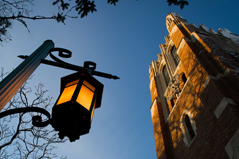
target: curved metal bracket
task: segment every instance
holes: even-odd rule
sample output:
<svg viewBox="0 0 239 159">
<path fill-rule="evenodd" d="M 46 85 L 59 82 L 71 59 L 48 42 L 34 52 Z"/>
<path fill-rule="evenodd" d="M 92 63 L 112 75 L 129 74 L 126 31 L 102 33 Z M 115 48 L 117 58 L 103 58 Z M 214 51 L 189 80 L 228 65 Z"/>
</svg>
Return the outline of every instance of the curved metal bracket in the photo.
<svg viewBox="0 0 239 159">
<path fill-rule="evenodd" d="M 42 63 L 49 65 L 63 68 L 76 71 L 85 70 L 89 73 L 89 74 L 98 76 L 111 79 L 121 79 L 117 76 L 106 73 L 97 71 L 95 71 L 96 67 L 96 63 L 95 63 L 91 61 L 85 61 L 84 63 L 84 67 L 79 66 L 68 63 L 61 60 L 52 54 L 52 52 L 59 51 L 58 56 L 64 58 L 70 58 L 72 54 L 72 52 L 66 49 L 60 48 L 52 48 L 49 52 L 50 57 L 55 61 L 45 60 L 47 59 L 42 59 L 41 62 Z M 25 59 L 29 56 L 25 56 L 21 55 L 17 57 L 19 57 L 23 59 Z"/>
<path fill-rule="evenodd" d="M 72 52 L 66 49 L 60 48 L 54 48 L 50 50 L 49 53 L 50 57 L 57 62 L 66 64 L 70 64 L 68 63 L 63 61 L 58 58 L 52 54 L 52 52 L 57 51 L 59 52 L 58 55 L 59 56 L 63 58 L 70 58 L 72 56 Z"/>
<path fill-rule="evenodd" d="M 54 48 L 50 50 L 49 53 L 50 57 L 54 60 L 59 64 L 63 64 L 69 66 L 73 66 L 73 67 L 75 66 L 71 64 L 61 60 L 52 54 L 52 52 L 58 51 L 58 56 L 64 58 L 70 58 L 72 54 L 72 52 L 66 49 L 60 48 Z M 92 70 L 93 72 L 96 68 L 96 63 L 91 61 L 86 61 L 85 60 L 84 65 L 83 67 L 76 66 L 78 70 L 78 71 L 83 69 L 87 71 L 90 74 L 92 74 Z"/>
<path fill-rule="evenodd" d="M 0 118 L 2 118 L 6 116 L 18 113 L 19 113 L 36 112 L 44 114 L 46 117 L 47 115 L 48 120 L 44 121 L 42 121 L 42 117 L 38 115 L 33 116 L 32 119 L 32 124 L 37 127 L 45 127 L 50 124 L 51 119 L 50 118 L 51 115 L 50 114 L 48 111 L 42 108 L 36 107 L 25 107 L 23 108 L 19 108 L 8 110 L 5 111 L 0 113 Z"/>
<path fill-rule="evenodd" d="M 96 63 L 91 61 L 85 61 L 84 64 L 84 68 L 90 69 L 90 70 L 94 71 L 96 68 Z"/>
</svg>

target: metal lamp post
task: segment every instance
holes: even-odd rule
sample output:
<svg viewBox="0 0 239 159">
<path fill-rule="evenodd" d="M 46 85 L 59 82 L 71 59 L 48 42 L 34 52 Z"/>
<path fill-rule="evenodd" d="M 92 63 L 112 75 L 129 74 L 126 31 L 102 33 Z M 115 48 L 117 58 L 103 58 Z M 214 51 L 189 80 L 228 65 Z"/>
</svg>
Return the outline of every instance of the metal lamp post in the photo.
<svg viewBox="0 0 239 159">
<path fill-rule="evenodd" d="M 19 57 L 25 60 L 13 71 L 4 79 L 0 83 L 0 111 L 5 105 L 12 97 L 40 64 L 41 63 L 54 66 L 77 71 L 79 72 L 66 76 L 61 79 L 61 92 L 55 104 L 52 109 L 52 117 L 49 112 L 42 108 L 36 107 L 32 107 L 18 108 L 10 110 L 5 111 L 0 113 L 0 118 L 12 114 L 16 113 L 29 112 L 39 112 L 47 116 L 48 120 L 42 121 L 41 115 L 33 116 L 32 121 L 32 125 L 39 127 L 44 127 L 51 124 L 54 129 L 59 132 L 59 138 L 63 139 L 66 135 L 70 140 L 72 142 L 80 138 L 80 136 L 89 133 L 94 112 L 95 109 L 100 107 L 101 103 L 102 96 L 103 90 L 103 84 L 96 80 L 92 75 L 100 76 L 106 78 L 119 79 L 119 77 L 109 74 L 97 71 L 95 71 L 96 65 L 94 62 L 86 61 L 83 67 L 70 64 L 63 61 L 54 56 L 51 52 L 58 51 L 60 57 L 68 58 L 71 57 L 71 51 L 65 49 L 59 48 L 54 48 L 54 44 L 51 40 L 47 40 L 34 52 L 30 56 L 26 56 L 20 55 Z M 51 61 L 43 59 L 49 54 L 54 61 Z"/>
<path fill-rule="evenodd" d="M 37 49 L 24 61 L 15 69 L 5 78 L 0 82 L 0 111 L 16 93 L 19 89 L 27 80 L 30 76 L 40 64 L 42 59 L 46 58 L 46 57 L 51 49 L 54 48 L 54 44 L 53 41 L 49 40 L 47 40 Z"/>
</svg>

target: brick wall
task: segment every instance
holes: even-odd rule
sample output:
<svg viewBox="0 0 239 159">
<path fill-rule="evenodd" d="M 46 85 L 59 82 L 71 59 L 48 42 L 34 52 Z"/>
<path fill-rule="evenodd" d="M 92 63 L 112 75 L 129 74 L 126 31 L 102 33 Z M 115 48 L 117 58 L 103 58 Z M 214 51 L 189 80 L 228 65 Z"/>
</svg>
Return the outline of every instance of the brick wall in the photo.
<svg viewBox="0 0 239 159">
<path fill-rule="evenodd" d="M 224 41 L 213 35 L 204 35 L 200 33 L 200 29 L 188 23 L 185 20 L 181 21 L 178 19 L 172 22 L 168 28 L 169 32 L 168 41 L 172 40 L 177 49 L 178 55 L 181 61 L 175 73 L 185 73 L 187 80 L 186 84 L 183 86 L 181 94 L 174 100 L 174 106 L 170 106 L 170 101 L 167 101 L 170 113 L 166 121 L 162 109 L 162 105 L 160 101 L 155 101 L 155 98 L 160 97 L 157 88 L 157 83 L 151 85 L 151 95 L 153 103 L 151 110 L 155 136 L 156 149 L 158 158 L 162 159 L 166 158 L 185 159 L 225 159 L 229 158 L 225 148 L 239 127 L 239 73 L 234 70 L 239 68 L 239 61 L 224 51 Z M 182 132 L 182 115 L 186 110 L 192 114 L 192 119 L 196 124 L 196 135 L 190 144 L 186 144 L 184 140 L 184 135 Z M 236 51 L 239 47 L 227 41 L 226 47 L 230 49 L 230 45 Z M 154 77 L 151 72 L 150 77 L 151 81 L 155 81 Z"/>
</svg>

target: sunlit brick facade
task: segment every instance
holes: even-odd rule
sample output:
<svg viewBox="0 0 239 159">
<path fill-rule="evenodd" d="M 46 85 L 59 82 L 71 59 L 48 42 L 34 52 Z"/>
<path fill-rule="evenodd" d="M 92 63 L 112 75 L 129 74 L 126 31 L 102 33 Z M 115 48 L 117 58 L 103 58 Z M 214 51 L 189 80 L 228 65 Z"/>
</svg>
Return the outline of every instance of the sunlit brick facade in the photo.
<svg viewBox="0 0 239 159">
<path fill-rule="evenodd" d="M 193 24 L 188 23 L 185 19 L 175 13 L 169 13 L 166 18 L 166 26 L 169 33 L 165 38 L 165 43 L 160 45 L 161 52 L 158 56 L 158 60 L 151 63 L 149 69 L 150 84 L 151 100 L 152 98 L 151 112 L 155 139 L 157 158 L 160 159 L 239 159 L 239 37 L 226 29 L 220 29 L 216 32 L 202 25 L 198 27 Z"/>
</svg>

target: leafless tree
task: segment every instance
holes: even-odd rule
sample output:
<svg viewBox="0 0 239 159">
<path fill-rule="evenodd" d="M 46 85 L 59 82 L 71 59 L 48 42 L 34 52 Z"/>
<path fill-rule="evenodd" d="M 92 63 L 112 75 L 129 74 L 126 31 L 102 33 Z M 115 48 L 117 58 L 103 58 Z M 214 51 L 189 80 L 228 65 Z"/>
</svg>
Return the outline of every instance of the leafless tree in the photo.
<svg viewBox="0 0 239 159">
<path fill-rule="evenodd" d="M 57 154 L 53 151 L 56 147 L 56 143 L 63 143 L 67 140 L 60 140 L 56 132 L 51 127 L 39 128 L 32 125 L 32 116 L 37 114 L 35 113 L 23 113 L 19 114 L 15 114 L 0 119 L 0 158 L 9 159 L 23 158 L 28 159 L 58 158 L 59 158 Z M 46 96 L 47 90 L 43 89 L 44 85 L 40 82 L 35 89 L 34 97 L 31 97 L 32 93 L 32 89 L 28 85 L 27 81 L 20 89 L 16 95 L 9 102 L 2 111 L 16 108 L 25 107 L 40 107 L 45 109 L 49 109 L 51 102 L 52 97 Z M 2 68 L 0 76 L 1 80 L 5 74 Z M 61 158 L 66 158 L 65 156 Z"/>
</svg>

